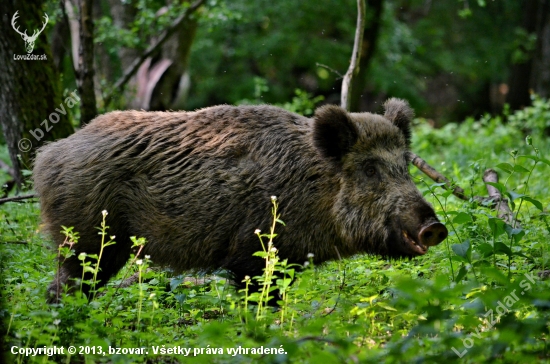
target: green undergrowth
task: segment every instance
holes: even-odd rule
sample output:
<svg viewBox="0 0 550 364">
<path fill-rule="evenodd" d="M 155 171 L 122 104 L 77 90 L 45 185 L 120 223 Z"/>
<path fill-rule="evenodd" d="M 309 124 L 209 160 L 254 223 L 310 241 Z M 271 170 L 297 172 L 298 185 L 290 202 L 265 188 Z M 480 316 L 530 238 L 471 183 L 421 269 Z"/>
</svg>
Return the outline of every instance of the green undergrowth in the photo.
<svg viewBox="0 0 550 364">
<path fill-rule="evenodd" d="M 434 130 L 423 120 L 416 121 L 412 150 L 463 188 L 468 196 L 488 196 L 482 177 L 485 169 L 494 168 L 501 178 L 492 186 L 511 202 L 512 216 L 506 221 L 479 199 L 460 200 L 411 166 L 411 171 L 421 191 L 433 205 L 449 230 L 449 238 L 425 255 L 414 259 L 388 260 L 370 256 L 358 256 L 317 266 L 308 261 L 301 272 L 278 256 L 276 234 L 286 217 L 278 215 L 276 198 L 272 198 L 273 221 L 258 227 L 258 257 L 267 263 L 262 277 L 247 277 L 244 290 L 237 292 L 230 284 L 226 273 L 180 275 L 153 267 L 139 248 L 147 243 L 142 238 L 133 240 L 138 252 L 106 287 L 97 289 L 94 278 L 101 256 L 82 256 L 88 276 L 82 284 L 91 286 L 92 301 L 78 293 L 63 298 L 59 305 L 46 305 L 46 288 L 56 272 L 56 257 L 71 255 L 71 244 L 77 244 L 78 237 L 71 229 L 66 229 L 67 243 L 61 250 L 52 249 L 39 231 L 39 207 L 37 203 L 9 203 L 0 206 L 0 225 L 2 282 L 1 293 L 4 305 L 0 311 L 8 359 L 16 363 L 53 362 L 172 363 L 176 362 L 235 363 L 367 363 L 516 362 L 550 362 L 547 345 L 550 310 L 549 267 L 550 252 L 548 246 L 550 231 L 548 180 L 550 175 L 549 102 L 535 97 L 534 106 L 504 117 L 486 117 Z M 10 353 L 21 348 L 48 348 L 64 346 L 65 354 L 29 356 Z M 104 214 L 98 225 L 104 246 L 114 243 L 108 233 L 109 215 Z M 136 282 L 124 288 L 119 285 L 131 276 Z M 277 310 L 268 305 L 270 299 L 280 301 Z M 66 354 L 69 346 L 77 348 L 77 355 Z M 252 293 L 251 286 L 260 287 L 260 292 Z"/>
</svg>

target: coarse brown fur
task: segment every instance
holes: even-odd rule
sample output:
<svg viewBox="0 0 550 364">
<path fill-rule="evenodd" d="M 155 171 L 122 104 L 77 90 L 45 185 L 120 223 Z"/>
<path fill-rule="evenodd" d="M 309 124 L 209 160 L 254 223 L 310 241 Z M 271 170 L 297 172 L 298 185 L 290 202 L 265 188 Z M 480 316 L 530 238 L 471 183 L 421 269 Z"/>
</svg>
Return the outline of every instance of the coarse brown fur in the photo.
<svg viewBox="0 0 550 364">
<path fill-rule="evenodd" d="M 76 257 L 81 252 L 92 254 L 99 252 L 98 227 L 103 209 L 108 211 L 109 235 L 116 235 L 116 245 L 107 247 L 103 254 L 99 278 L 103 284 L 125 264 L 131 252 L 130 236 L 146 237 L 144 252 L 155 262 L 179 270 L 227 268 L 239 278 L 261 274 L 262 260 L 251 255 L 262 248 L 254 230 L 267 231 L 271 221 L 270 196 L 277 195 L 281 215 L 287 226 L 278 226 L 275 243 L 281 257 L 300 263 L 306 262 L 308 253 L 313 253 L 315 263 L 364 252 L 396 257 L 417 255 L 408 248 L 401 235 L 404 230 L 414 236 L 425 224 L 438 221 L 432 208 L 422 197 L 409 176 L 407 158 L 412 111 L 406 102 L 392 98 L 386 104 L 386 117 L 368 113 L 348 113 L 336 106 L 322 106 L 311 119 L 271 106 L 216 106 L 192 112 L 154 112 L 118 111 L 99 116 L 88 125 L 71 136 L 41 148 L 36 158 L 34 170 L 35 188 L 40 197 L 43 223 L 56 244 L 62 244 L 61 225 L 74 227 L 81 237 L 75 247 L 76 255 L 63 262 L 60 272 L 50 287 L 50 293 L 58 295 L 58 286 L 80 276 L 82 267 Z"/>
</svg>

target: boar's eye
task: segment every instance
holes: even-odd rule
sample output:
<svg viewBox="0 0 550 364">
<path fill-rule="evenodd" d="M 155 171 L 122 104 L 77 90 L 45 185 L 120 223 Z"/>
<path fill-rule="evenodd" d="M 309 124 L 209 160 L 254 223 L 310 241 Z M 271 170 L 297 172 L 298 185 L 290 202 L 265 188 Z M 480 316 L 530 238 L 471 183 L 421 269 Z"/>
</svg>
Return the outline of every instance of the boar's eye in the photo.
<svg viewBox="0 0 550 364">
<path fill-rule="evenodd" d="M 373 177 L 376 173 L 376 168 L 373 166 L 367 166 L 365 169 L 365 173 L 367 177 Z"/>
</svg>

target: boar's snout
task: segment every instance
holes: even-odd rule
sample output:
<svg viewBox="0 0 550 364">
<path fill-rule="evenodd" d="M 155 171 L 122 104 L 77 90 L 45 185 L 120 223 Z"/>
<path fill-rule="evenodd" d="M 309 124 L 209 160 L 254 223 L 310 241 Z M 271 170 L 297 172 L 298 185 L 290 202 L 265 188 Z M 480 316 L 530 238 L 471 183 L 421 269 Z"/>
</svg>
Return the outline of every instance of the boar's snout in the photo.
<svg viewBox="0 0 550 364">
<path fill-rule="evenodd" d="M 420 230 L 418 235 L 418 239 L 422 245 L 426 246 L 426 247 L 438 245 L 440 243 L 446 238 L 448 234 L 448 230 L 442 223 L 438 222 L 431 222 L 431 223 L 424 225 Z"/>
</svg>

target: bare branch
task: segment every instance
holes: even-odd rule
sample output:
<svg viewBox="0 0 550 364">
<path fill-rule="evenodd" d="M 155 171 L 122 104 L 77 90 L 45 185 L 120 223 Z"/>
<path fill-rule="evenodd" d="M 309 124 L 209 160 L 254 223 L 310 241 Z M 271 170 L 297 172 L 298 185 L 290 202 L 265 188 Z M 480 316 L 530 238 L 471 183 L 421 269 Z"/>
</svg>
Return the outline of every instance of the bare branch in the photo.
<svg viewBox="0 0 550 364">
<path fill-rule="evenodd" d="M 30 194 L 30 195 L 19 196 L 4 198 L 0 199 L 0 205 L 9 202 L 18 202 L 27 199 L 29 199 L 37 197 L 38 196 L 34 194 Z"/>
<path fill-rule="evenodd" d="M 359 71 L 359 66 L 361 54 L 361 45 L 363 41 L 363 32 L 365 21 L 365 15 L 366 11 L 365 0 L 357 0 L 357 5 L 358 11 L 354 45 L 350 65 L 345 75 L 344 75 L 341 92 L 341 107 L 349 111 L 351 103 L 351 96 L 352 79 Z"/>
<path fill-rule="evenodd" d="M 316 65 L 319 67 L 325 68 L 335 74 L 340 78 L 337 79 L 343 79 L 344 75 L 343 75 L 338 71 L 334 69 L 329 66 L 317 62 Z"/>
<path fill-rule="evenodd" d="M 448 190 L 452 188 L 453 194 L 460 199 L 468 201 L 470 199 L 465 195 L 465 191 L 461 188 L 457 186 L 453 186 L 450 180 L 433 168 L 427 162 L 417 155 L 411 152 L 410 153 L 411 163 L 433 180 L 437 183 L 445 183 L 444 188 Z"/>
<path fill-rule="evenodd" d="M 198 0 L 185 10 L 185 12 L 177 18 L 175 20 L 159 37 L 156 42 L 147 48 L 145 52 L 130 65 L 126 69 L 121 77 L 117 80 L 109 93 L 104 98 L 104 106 L 107 107 L 112 100 L 114 93 L 122 89 L 123 87 L 137 71 L 143 62 L 149 57 L 155 53 L 178 28 L 181 24 L 191 16 L 206 0 Z"/>
</svg>

